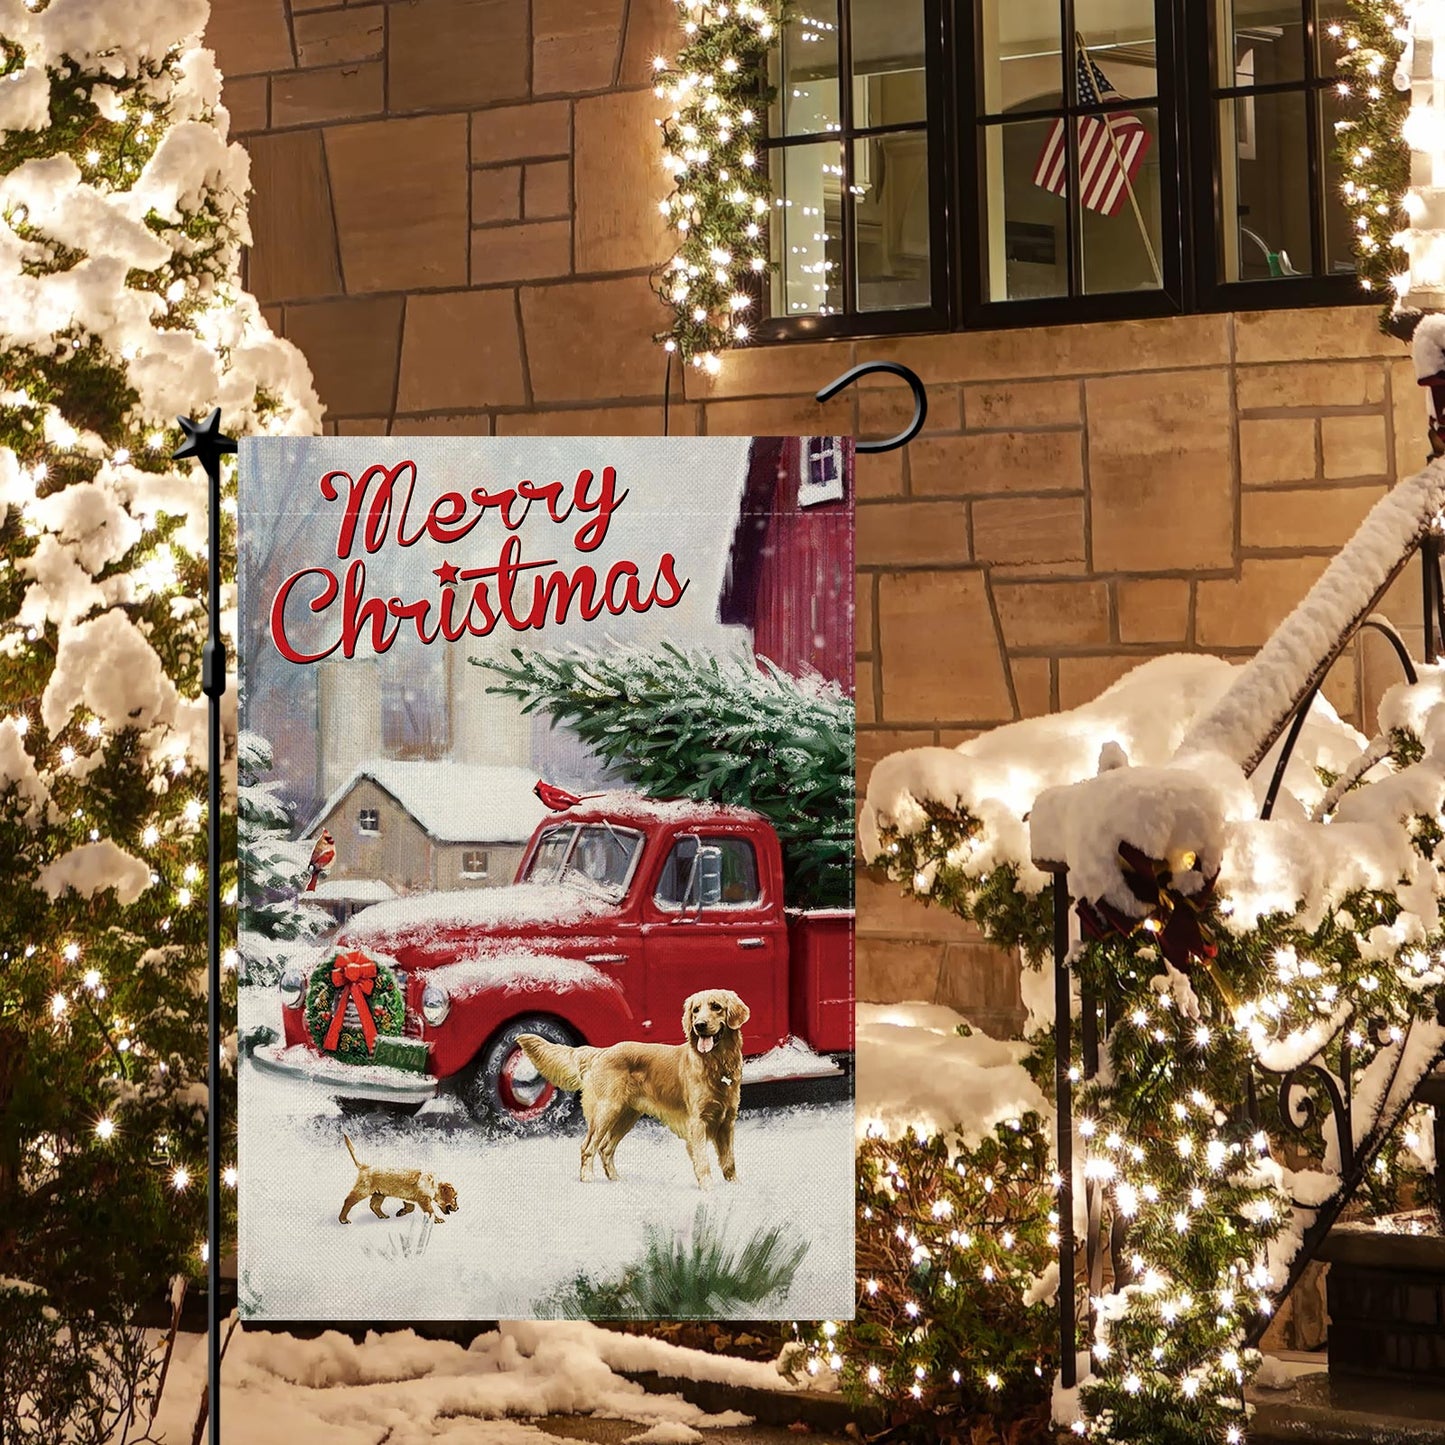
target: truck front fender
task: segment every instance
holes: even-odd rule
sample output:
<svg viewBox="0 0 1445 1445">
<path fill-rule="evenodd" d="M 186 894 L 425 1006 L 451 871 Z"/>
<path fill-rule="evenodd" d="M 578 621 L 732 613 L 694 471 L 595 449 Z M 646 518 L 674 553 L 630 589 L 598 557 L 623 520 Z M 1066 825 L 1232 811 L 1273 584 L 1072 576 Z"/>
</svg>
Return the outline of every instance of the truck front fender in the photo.
<svg viewBox="0 0 1445 1445">
<path fill-rule="evenodd" d="M 462 960 L 425 973 L 421 982 L 442 987 L 452 1003 L 444 1023 L 427 1027 L 425 1036 L 432 1046 L 432 1066 L 436 1076 L 446 1078 L 469 1064 L 496 1030 L 511 1020 L 533 1013 L 556 1017 L 588 1043 L 604 1045 L 635 1034 L 634 1016 L 621 984 L 599 966 L 555 955 L 511 953 Z"/>
</svg>

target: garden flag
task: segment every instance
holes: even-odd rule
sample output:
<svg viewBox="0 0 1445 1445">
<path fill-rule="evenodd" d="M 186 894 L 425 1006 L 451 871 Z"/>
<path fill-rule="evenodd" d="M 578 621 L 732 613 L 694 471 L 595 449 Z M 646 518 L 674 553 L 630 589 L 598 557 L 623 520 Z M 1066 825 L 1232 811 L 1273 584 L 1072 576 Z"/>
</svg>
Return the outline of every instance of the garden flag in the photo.
<svg viewBox="0 0 1445 1445">
<path fill-rule="evenodd" d="M 242 440 L 239 490 L 239 1288 L 242 1317 L 257 1322 L 581 1317 L 838 1319 L 853 1315 L 853 448 L 844 438 L 336 438 Z"/>
<path fill-rule="evenodd" d="M 1120 213 L 1152 141 L 1142 121 L 1133 112 L 1114 111 L 1081 117 L 1078 121 L 1078 160 L 1081 195 L 1084 207 L 1110 217 Z M 1059 118 L 1052 127 L 1037 162 L 1033 183 L 1062 198 L 1068 192 L 1068 161 L 1065 118 Z M 1124 101 L 1076 35 L 1075 51 L 1078 104 L 1082 106 L 1102 105 Z"/>
</svg>

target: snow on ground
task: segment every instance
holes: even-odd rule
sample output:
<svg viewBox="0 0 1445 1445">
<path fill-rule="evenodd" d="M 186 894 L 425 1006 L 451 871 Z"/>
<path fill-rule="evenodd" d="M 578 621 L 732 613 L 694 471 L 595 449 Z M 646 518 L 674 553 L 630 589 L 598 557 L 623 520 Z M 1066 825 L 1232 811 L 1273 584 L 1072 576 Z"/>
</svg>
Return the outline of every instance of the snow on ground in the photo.
<svg viewBox="0 0 1445 1445">
<path fill-rule="evenodd" d="M 711 1415 L 675 1395 L 652 1395 L 617 1371 L 638 1370 L 773 1389 L 791 1388 L 773 1366 L 686 1350 L 657 1340 L 612 1333 L 580 1321 L 506 1325 L 479 1337 L 469 1346 L 420 1338 L 408 1330 L 369 1335 L 359 1343 L 332 1331 L 310 1340 L 243 1328 L 234 1334 L 223 1363 L 222 1445 L 270 1445 L 280 1441 L 323 1440 L 326 1445 L 404 1445 L 439 1440 L 461 1445 L 544 1445 L 555 1437 L 516 1418 L 567 1413 L 630 1419 L 659 1430 L 650 1440 L 682 1440 L 682 1428 L 740 1426 L 751 1421 L 734 1410 Z M 206 1371 L 204 1335 L 180 1336 L 153 1434 L 167 1445 L 182 1445 L 190 1440 Z"/>
<path fill-rule="evenodd" d="M 714 1166 L 714 1188 L 706 1194 L 696 1184 L 683 1142 L 648 1119 L 640 1122 L 616 1152 L 619 1181 L 578 1182 L 579 1134 L 526 1139 L 489 1135 L 475 1125 L 451 1096 L 429 1101 L 412 1120 L 366 1115 L 344 1119 L 325 1091 L 303 1082 L 260 1074 L 248 1061 L 244 1080 L 239 1164 L 242 1214 L 240 1297 L 248 1317 L 282 1320 L 328 1319 L 403 1320 L 529 1317 L 543 1298 L 582 1272 L 613 1276 L 643 1252 L 648 1224 L 689 1234 L 701 1205 L 731 1241 L 746 1242 L 758 1228 L 781 1223 L 809 1245 L 788 1295 L 765 1306 L 745 1306 L 747 1318 L 811 1319 L 847 1316 L 853 1308 L 853 1130 L 847 1101 L 744 1112 L 735 1130 L 739 1180 L 725 1184 Z M 456 1187 L 460 1208 L 435 1226 L 419 1214 L 380 1220 L 361 1201 L 344 1227 L 336 1216 L 357 1174 L 342 1139 L 343 1127 L 365 1163 L 430 1170 Z"/>
</svg>

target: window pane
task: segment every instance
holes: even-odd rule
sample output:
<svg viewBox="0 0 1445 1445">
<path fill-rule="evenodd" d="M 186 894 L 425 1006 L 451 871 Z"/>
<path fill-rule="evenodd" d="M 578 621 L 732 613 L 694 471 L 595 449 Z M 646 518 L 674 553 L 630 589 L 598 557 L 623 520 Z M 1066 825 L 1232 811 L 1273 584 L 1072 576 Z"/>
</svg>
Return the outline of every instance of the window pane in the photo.
<svg viewBox="0 0 1445 1445">
<path fill-rule="evenodd" d="M 774 135 L 823 134 L 840 128 L 839 88 L 838 16 L 836 3 L 820 0 L 807 6 L 809 13 L 786 24 L 770 65 L 770 80 L 776 92 L 770 115 L 770 133 Z"/>
<path fill-rule="evenodd" d="M 984 132 L 986 189 L 983 201 L 988 224 L 985 242 L 988 299 L 995 301 L 1066 295 L 1068 291 L 1066 213 L 1061 187 L 1052 191 L 1036 179 L 1045 150 L 1054 142 L 1062 120 L 1038 120 L 987 126 Z"/>
<path fill-rule="evenodd" d="M 1122 96 L 1133 99 L 1150 98 L 1157 94 L 1154 0 L 1074 0 L 1074 19 L 1078 43 L 1105 76 L 1107 83 Z M 1081 84 L 1080 103 L 1087 103 L 1090 98 Z"/>
<path fill-rule="evenodd" d="M 1323 159 L 1323 187 L 1325 266 L 1328 275 L 1352 274 L 1357 270 L 1353 246 L 1354 227 L 1341 190 L 1347 168 L 1336 156 L 1335 122 L 1346 117 L 1341 99 L 1330 89 L 1322 94 L 1322 118 L 1321 155 Z"/>
<path fill-rule="evenodd" d="M 1340 37 L 1329 34 L 1331 26 L 1342 26 L 1345 21 L 1353 18 L 1350 0 L 1316 0 L 1318 73 L 1322 76 L 1333 78 L 1339 71 L 1339 58 L 1342 47 Z"/>
<path fill-rule="evenodd" d="M 1062 47 L 1060 39 L 1060 6 L 1057 0 L 982 0 L 980 7 L 980 62 L 983 72 L 984 107 L 987 113 L 1054 108 L 1062 103 Z"/>
<path fill-rule="evenodd" d="M 854 143 L 854 172 L 858 310 L 869 311 L 927 306 L 931 300 L 930 227 L 927 138 L 923 131 L 862 138 Z"/>
<path fill-rule="evenodd" d="M 853 76 L 853 126 L 857 129 L 899 124 L 926 119 L 925 49 L 922 0 L 850 0 L 850 33 Z"/>
<path fill-rule="evenodd" d="M 1083 285 L 1087 293 L 1159 289 L 1162 285 L 1161 254 L 1160 178 L 1157 111 L 1143 106 L 1135 110 L 1079 120 L 1079 162 L 1082 203 L 1080 218 Z"/>
<path fill-rule="evenodd" d="M 1221 230 L 1224 280 L 1268 280 L 1314 270 L 1310 236 L 1310 204 L 1306 136 L 1306 99 L 1299 93 L 1240 97 L 1219 102 Z"/>
<path fill-rule="evenodd" d="M 1217 82 L 1221 87 L 1265 85 L 1301 79 L 1303 73 L 1305 38 L 1301 0 L 1216 0 Z"/>
<path fill-rule="evenodd" d="M 777 201 L 770 229 L 774 271 L 771 314 L 776 317 L 834 314 L 842 309 L 842 243 L 841 224 L 842 148 L 839 142 L 821 142 L 773 148 L 771 152 L 771 183 Z"/>
</svg>

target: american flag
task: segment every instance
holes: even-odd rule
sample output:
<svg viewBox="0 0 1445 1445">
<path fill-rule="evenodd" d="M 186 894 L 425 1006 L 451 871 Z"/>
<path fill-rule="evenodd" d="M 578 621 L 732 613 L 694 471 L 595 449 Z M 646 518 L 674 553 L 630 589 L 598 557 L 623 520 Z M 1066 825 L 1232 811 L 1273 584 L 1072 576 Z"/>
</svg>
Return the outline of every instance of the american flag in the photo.
<svg viewBox="0 0 1445 1445">
<path fill-rule="evenodd" d="M 1117 215 L 1151 145 L 1151 136 L 1137 116 L 1129 112 L 1113 112 L 1106 115 L 1088 115 L 1078 120 L 1080 184 L 1084 206 L 1109 217 Z M 1065 119 L 1061 118 L 1053 125 L 1039 157 L 1033 182 L 1054 194 L 1065 196 L 1069 185 Z M 1078 99 L 1080 105 L 1104 104 L 1124 100 L 1080 43 L 1076 48 Z"/>
</svg>

